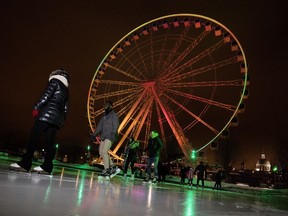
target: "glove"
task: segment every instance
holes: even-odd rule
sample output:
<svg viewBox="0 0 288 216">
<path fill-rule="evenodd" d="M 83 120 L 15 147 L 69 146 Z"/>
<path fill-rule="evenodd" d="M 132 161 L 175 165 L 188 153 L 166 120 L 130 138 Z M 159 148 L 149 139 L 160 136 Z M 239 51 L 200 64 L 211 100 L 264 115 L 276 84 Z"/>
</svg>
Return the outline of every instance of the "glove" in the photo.
<svg viewBox="0 0 288 216">
<path fill-rule="evenodd" d="M 93 141 L 94 143 L 94 141 L 96 137 L 95 135 L 92 135 L 90 139 L 92 143 Z"/>
<path fill-rule="evenodd" d="M 32 116 L 35 118 L 37 118 L 38 114 L 39 116 L 39 111 L 35 109 L 33 109 L 32 112 Z"/>
</svg>

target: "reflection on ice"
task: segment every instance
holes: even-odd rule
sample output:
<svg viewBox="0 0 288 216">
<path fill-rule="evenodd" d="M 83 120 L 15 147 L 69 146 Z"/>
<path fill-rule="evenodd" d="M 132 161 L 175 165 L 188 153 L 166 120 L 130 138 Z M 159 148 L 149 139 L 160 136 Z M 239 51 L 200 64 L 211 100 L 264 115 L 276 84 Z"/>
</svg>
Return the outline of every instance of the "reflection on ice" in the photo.
<svg viewBox="0 0 288 216">
<path fill-rule="evenodd" d="M 80 170 L 63 167 L 55 169 L 53 177 L 24 173 L 14 173 L 0 166 L 0 185 L 1 195 L 0 200 L 1 216 L 16 215 L 88 215 L 153 215 L 162 216 L 173 215 L 189 216 L 208 215 L 265 215 L 270 216 L 288 215 L 288 211 L 276 210 L 281 209 L 288 210 L 288 205 L 286 199 L 282 197 L 254 196 L 224 191 L 214 191 L 208 188 L 202 189 L 180 187 L 178 184 L 160 183 L 156 185 L 144 184 L 140 178 L 132 182 L 123 180 L 121 175 L 114 177 L 110 182 L 98 183 L 97 173 L 92 170 Z"/>
</svg>

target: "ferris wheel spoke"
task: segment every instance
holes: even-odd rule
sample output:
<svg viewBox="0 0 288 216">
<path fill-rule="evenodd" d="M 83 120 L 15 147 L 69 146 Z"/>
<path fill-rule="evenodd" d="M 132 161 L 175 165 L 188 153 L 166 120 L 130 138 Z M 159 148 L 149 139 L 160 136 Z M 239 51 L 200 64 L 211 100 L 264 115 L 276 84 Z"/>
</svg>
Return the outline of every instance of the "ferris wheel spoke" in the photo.
<svg viewBox="0 0 288 216">
<path fill-rule="evenodd" d="M 223 67 L 227 65 L 232 64 L 237 62 L 237 57 L 235 56 L 228 59 L 206 66 L 190 71 L 183 73 L 172 78 L 167 79 L 163 81 L 163 83 L 174 82 L 176 82 L 189 77 L 195 76 L 200 74 L 205 73 L 212 70 Z"/>
<path fill-rule="evenodd" d="M 110 92 L 102 94 L 99 94 L 95 96 L 95 98 L 96 100 L 106 98 L 117 96 L 119 96 L 127 94 L 136 93 L 141 91 L 141 88 L 132 88 L 128 89 L 117 91 Z"/>
<path fill-rule="evenodd" d="M 196 56 L 188 61 L 182 64 L 177 68 L 166 72 L 164 77 L 162 78 L 165 79 L 169 77 L 170 79 L 181 73 L 183 71 L 197 62 L 202 59 L 208 56 L 214 52 L 215 51 L 222 47 L 225 43 L 224 39 L 222 39 L 222 40 L 210 47 L 205 50 L 201 53 Z"/>
<path fill-rule="evenodd" d="M 243 79 L 237 79 L 239 80 L 234 80 L 216 81 L 212 81 L 198 82 L 194 82 L 176 83 L 166 83 L 165 86 L 169 88 L 183 88 L 200 87 L 219 87 L 224 86 L 222 87 L 233 86 L 243 86 Z"/>
<path fill-rule="evenodd" d="M 136 76 L 129 73 L 129 72 L 122 70 L 119 68 L 109 65 L 108 67 L 114 70 L 115 71 L 120 73 L 137 81 L 141 81 L 143 79 L 141 78 Z M 142 74 L 138 71 L 137 69 L 138 74 Z"/>
<path fill-rule="evenodd" d="M 185 132 L 189 130 L 198 123 L 197 119 L 196 119 L 193 121 L 185 127 L 183 129 L 184 133 Z M 201 111 L 198 115 L 199 119 L 200 118 L 204 115 L 202 114 L 205 114 L 209 107 L 209 106 L 207 103 L 206 105 Z"/>
<path fill-rule="evenodd" d="M 198 122 L 196 119 L 193 121 L 184 128 L 183 129 L 184 132 L 189 130 L 190 129 L 198 123 Z"/>
<path fill-rule="evenodd" d="M 132 67 L 133 68 L 136 75 L 137 74 L 140 76 L 136 76 L 140 79 L 147 79 L 148 70 L 145 63 L 143 54 L 142 53 L 137 42 L 135 40 L 135 45 L 132 53 L 132 51 L 131 51 L 125 54 L 121 52 L 122 58 L 117 65 L 118 67 L 122 67 L 124 62 L 126 65 L 127 63 L 131 66 L 130 67 L 126 66 L 124 67 L 129 68 L 130 71 Z M 140 65 L 143 65 L 145 68 L 145 70 L 141 69 L 139 69 Z M 137 55 L 138 53 L 139 57 L 135 58 L 136 53 Z M 134 59 L 132 63 L 131 59 Z M 127 74 L 131 74 L 131 71 L 130 73 Z"/>
<path fill-rule="evenodd" d="M 162 140 L 164 145 L 163 148 L 164 146 L 164 151 L 167 152 L 167 146 L 166 146 L 167 144 L 166 139 L 165 132 L 163 124 L 162 116 L 161 115 L 160 108 L 157 102 L 156 105 L 156 109 L 158 118 L 158 122 L 159 124 L 162 137 Z"/>
<path fill-rule="evenodd" d="M 121 52 L 123 51 L 120 52 L 122 57 L 119 61 L 117 65 L 117 67 L 122 67 L 124 63 L 125 65 L 126 63 L 126 68 L 130 68 L 127 66 L 127 62 L 134 70 L 135 72 L 136 70 L 139 76 L 140 74 L 140 76 L 136 78 L 140 79 L 147 79 L 148 70 L 146 67 L 146 66 L 143 55 L 140 49 L 140 45 L 137 42 L 138 39 L 133 39 L 134 43 L 133 49 L 125 53 Z M 138 68 L 140 63 L 139 62 L 141 61 L 143 66 L 145 67 L 145 71 L 141 69 Z M 136 61 L 135 59 L 135 55 L 138 54 L 140 58 L 136 57 Z M 133 59 L 133 62 L 130 60 Z M 129 76 L 129 72 L 128 75 L 126 76 Z M 131 41 L 128 42 L 131 43 Z M 147 73 L 142 73 L 145 72 Z M 140 59 L 140 61 L 138 60 Z M 138 79 L 134 79 L 136 80 Z"/>
<path fill-rule="evenodd" d="M 199 122 L 195 119 L 194 121 L 193 121 L 184 128 L 183 131 L 185 131 L 185 132 L 189 130 Z M 207 104 L 198 115 L 198 116 L 200 119 L 203 115 L 208 110 L 209 106 Z"/>
<path fill-rule="evenodd" d="M 123 99 L 117 100 L 117 101 L 113 103 L 114 108 L 119 106 L 129 101 L 132 102 L 133 102 L 133 99 L 137 97 L 138 99 L 139 94 L 137 93 L 133 93 L 135 94 L 126 95 L 128 96 L 121 98 Z M 94 118 L 98 116 L 103 114 L 104 109 L 102 108 L 98 110 L 93 112 L 91 110 L 91 116 L 92 114 Z M 121 109 L 118 113 L 118 115 L 120 115 L 119 112 L 120 114 L 122 110 Z"/>
<path fill-rule="evenodd" d="M 153 66 L 154 64 L 154 49 L 153 45 L 154 45 L 152 41 L 153 41 L 153 33 L 151 33 L 150 36 L 150 43 L 151 41 L 150 46 L 150 50 L 151 64 L 152 70 L 151 70 L 153 74 L 154 72 L 155 71 L 153 67 L 155 66 Z M 148 73 L 149 75 L 149 73 L 146 67 L 145 67 Z M 145 63 L 144 65 L 146 66 Z"/>
<path fill-rule="evenodd" d="M 120 81 L 112 80 L 103 80 L 102 78 L 101 83 L 106 84 L 116 85 L 123 86 L 129 86 L 138 87 L 139 85 L 139 83 L 135 82 Z"/>
<path fill-rule="evenodd" d="M 189 54 L 203 39 L 211 32 L 207 31 L 203 31 L 187 48 L 178 57 L 165 71 L 165 78 L 167 73 L 168 75 L 170 72 L 170 71 L 174 70 L 174 68 Z"/>
<path fill-rule="evenodd" d="M 126 130 L 121 139 L 113 151 L 113 153 L 117 153 L 118 150 L 124 142 L 125 140 L 133 129 L 136 124 L 139 120 L 145 111 L 146 110 L 148 109 L 149 111 L 149 106 L 151 106 L 153 101 L 153 97 L 150 97 L 148 101 L 146 102 L 148 103 L 144 103 L 144 105 L 132 122 L 127 130 Z M 120 127 L 118 130 L 119 134 L 120 132 Z M 122 122 L 121 123 L 122 125 Z"/>
<path fill-rule="evenodd" d="M 173 111 L 170 110 L 167 105 L 164 104 L 161 100 L 158 95 L 158 93 L 155 87 L 155 85 L 150 87 L 153 95 L 155 99 L 162 111 L 175 137 L 178 142 L 181 149 L 185 155 L 185 157 L 189 157 L 188 152 L 185 146 L 187 141 L 187 139 L 180 125 L 177 121 L 173 112 Z"/>
<path fill-rule="evenodd" d="M 165 49 L 168 37 L 168 34 L 165 34 L 164 39 L 161 41 L 163 41 L 160 51 L 160 55 L 159 55 L 156 67 L 157 67 L 157 71 L 161 71 L 160 68 L 162 67 L 162 63 L 164 55 L 163 54 L 165 53 Z M 170 29 L 166 30 L 169 31 L 169 30 Z M 160 74 L 161 76 L 161 73 Z"/>
<path fill-rule="evenodd" d="M 140 133 L 141 132 L 145 122 L 147 119 L 147 115 L 148 117 L 149 112 L 151 112 L 151 111 L 153 100 L 151 100 L 149 105 L 146 109 L 142 117 L 141 116 L 141 120 L 137 128 L 136 132 L 134 136 L 135 136 L 135 140 L 136 138 L 137 140 Z"/>
<path fill-rule="evenodd" d="M 135 43 L 135 47 L 136 45 L 137 52 L 139 56 L 140 61 L 141 61 L 145 71 L 147 72 L 144 74 L 149 74 L 149 72 L 147 68 L 146 64 L 144 60 L 144 58 L 141 51 L 140 50 L 140 49 L 136 41 L 134 41 Z M 133 65 L 131 61 L 130 64 L 131 62 L 131 66 L 132 64 L 134 68 L 137 69 L 138 73 L 142 75 L 141 76 L 145 79 L 147 79 L 147 78 L 138 68 L 134 63 Z M 153 58 L 153 55 L 152 56 Z"/>
<path fill-rule="evenodd" d="M 233 112 L 236 111 L 236 106 L 230 104 L 226 104 L 212 100 L 197 96 L 182 92 L 170 89 L 167 88 L 165 91 L 172 93 L 176 95 L 177 95 L 190 99 L 201 102 L 211 105 L 213 105 Z"/>
<path fill-rule="evenodd" d="M 125 100 L 121 100 L 121 104 L 118 104 L 121 105 L 123 104 L 124 106 L 117 112 L 119 117 L 120 117 L 128 112 L 126 111 L 130 109 L 130 108 L 135 102 L 138 98 L 139 96 L 138 92 L 137 94 L 133 94 L 129 95 L 126 97 L 125 96 Z"/>
<path fill-rule="evenodd" d="M 124 106 L 118 113 L 119 117 L 123 114 L 127 112 L 128 109 L 129 111 L 129 107 L 133 106 L 130 104 L 132 104 L 136 101 L 139 96 L 139 94 L 137 91 L 136 93 L 127 95 L 124 97 L 123 97 L 115 102 L 114 103 L 114 107 L 122 107 L 124 104 Z"/>
<path fill-rule="evenodd" d="M 118 128 L 119 133 L 121 132 L 124 127 L 124 126 L 131 117 L 134 112 L 141 102 L 141 101 L 143 102 L 144 101 L 143 98 L 145 97 L 147 90 L 146 88 L 137 99 L 126 115 L 125 117 L 119 126 L 119 130 Z"/>
<path fill-rule="evenodd" d="M 171 51 L 162 67 L 162 69 L 160 73 L 160 75 L 167 72 L 167 68 L 168 68 L 170 63 L 172 59 L 175 55 L 180 46 L 184 39 L 190 29 L 190 27 L 186 27 L 182 33 L 171 50 Z"/>
<path fill-rule="evenodd" d="M 179 107 L 195 119 L 199 122 L 201 123 L 209 129 L 216 134 L 220 133 L 218 132 L 220 131 L 218 131 L 202 119 L 198 116 L 189 110 L 181 104 L 172 98 L 167 95 L 168 94 L 163 94 L 163 95 Z"/>
<path fill-rule="evenodd" d="M 137 102 L 138 96 L 133 102 L 128 104 L 124 107 L 121 109 L 122 113 L 122 114 L 119 113 L 118 114 L 120 118 L 122 115 L 123 114 L 125 114 L 124 120 L 120 123 L 122 124 L 121 127 L 122 128 L 124 129 L 129 123 L 130 122 L 132 122 L 134 118 L 137 114 L 143 105 L 145 100 L 144 99 L 146 98 L 141 98 L 143 99 L 133 111 L 131 110 L 136 102 Z M 128 110 L 132 112 L 129 113 L 130 118 L 128 119 L 126 118 L 125 117 L 126 117 L 127 113 Z M 121 131 L 118 132 L 122 132 L 122 130 L 122 129 L 121 130 Z"/>
</svg>

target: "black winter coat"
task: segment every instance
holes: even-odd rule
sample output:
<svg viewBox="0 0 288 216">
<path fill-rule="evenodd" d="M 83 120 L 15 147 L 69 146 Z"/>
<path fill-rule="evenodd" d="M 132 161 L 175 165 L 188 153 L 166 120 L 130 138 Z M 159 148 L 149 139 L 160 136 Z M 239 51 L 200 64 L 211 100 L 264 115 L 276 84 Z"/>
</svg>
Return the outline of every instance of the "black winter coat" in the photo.
<svg viewBox="0 0 288 216">
<path fill-rule="evenodd" d="M 58 126 L 59 128 L 63 127 L 65 119 L 66 119 L 66 114 L 68 110 L 68 106 L 69 92 L 68 87 L 65 86 L 60 80 L 56 79 L 51 79 L 48 84 L 42 96 L 34 107 L 34 109 L 39 110 L 39 114 L 36 119 L 42 121 Z"/>
<path fill-rule="evenodd" d="M 144 151 L 148 151 L 149 158 L 150 157 L 156 157 L 160 156 L 160 151 L 163 147 L 163 144 L 159 137 L 158 136 L 154 138 L 149 138 L 148 142 L 148 146 L 146 147 Z"/>
</svg>

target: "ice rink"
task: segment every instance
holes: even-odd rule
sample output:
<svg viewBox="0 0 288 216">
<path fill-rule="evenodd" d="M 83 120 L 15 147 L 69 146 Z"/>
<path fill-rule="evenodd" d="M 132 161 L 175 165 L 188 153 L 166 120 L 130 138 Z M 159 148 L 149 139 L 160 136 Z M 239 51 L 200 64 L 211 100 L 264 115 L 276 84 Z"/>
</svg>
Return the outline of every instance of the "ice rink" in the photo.
<svg viewBox="0 0 288 216">
<path fill-rule="evenodd" d="M 243 215 L 248 216 L 256 215 L 267 216 L 271 215 L 275 216 L 288 215 L 288 206 L 287 197 L 275 196 L 258 196 L 240 193 L 225 191 L 215 191 L 210 188 L 200 189 L 183 187 L 178 184 L 164 183 L 158 183 L 157 185 L 145 184 L 140 178 L 133 181 L 124 181 L 121 176 L 116 176 L 110 182 L 98 183 L 97 172 L 90 170 L 76 169 L 65 167 L 57 166 L 54 170 L 53 176 L 14 172 L 9 170 L 8 167 L 11 161 L 0 159 L 0 187 L 1 192 L 0 205 L 0 216 L 28 215 L 81 216 L 99 215 L 103 216 L 132 215 L 146 216 L 151 215 L 164 216 L 171 215 L 196 216 L 200 215 L 207 216 Z"/>
</svg>

